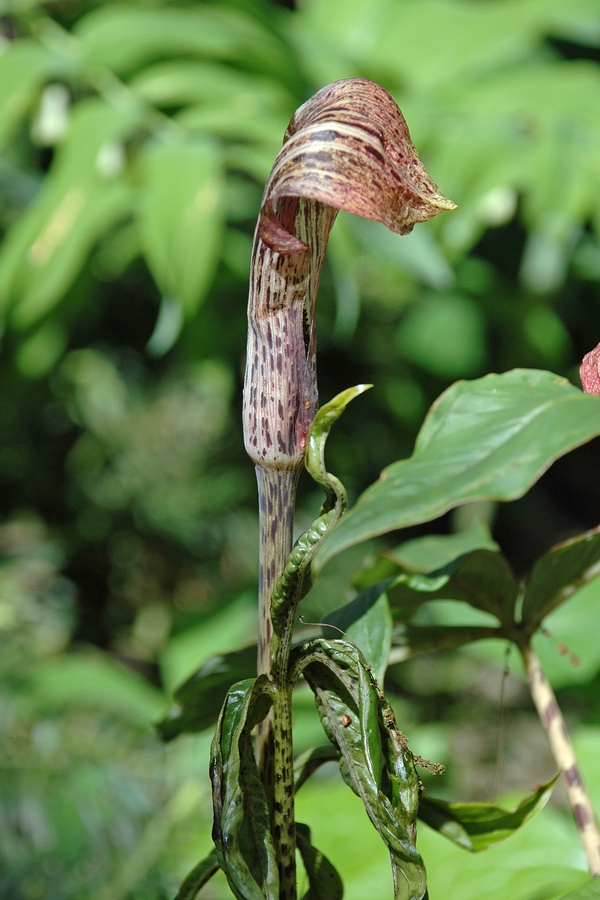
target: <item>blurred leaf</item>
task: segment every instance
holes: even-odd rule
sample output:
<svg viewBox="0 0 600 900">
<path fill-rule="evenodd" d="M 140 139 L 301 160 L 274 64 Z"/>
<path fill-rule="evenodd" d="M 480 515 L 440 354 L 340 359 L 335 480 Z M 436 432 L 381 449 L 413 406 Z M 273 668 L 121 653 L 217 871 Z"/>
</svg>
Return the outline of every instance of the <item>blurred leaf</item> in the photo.
<svg viewBox="0 0 600 900">
<path fill-rule="evenodd" d="M 556 459 L 600 433 L 600 403 L 595 396 L 586 395 L 563 379 L 550 373 L 536 370 L 515 370 L 499 375 L 490 375 L 472 382 L 458 382 L 441 395 L 431 409 L 418 436 L 412 458 L 394 463 L 385 469 L 378 481 L 364 492 L 350 512 L 342 518 L 325 540 L 316 558 L 317 568 L 345 548 L 377 535 L 433 519 L 459 504 L 480 499 L 510 500 L 521 496 Z"/>
<path fill-rule="evenodd" d="M 295 789 L 296 793 L 313 773 L 325 763 L 333 761 L 339 762 L 339 754 L 334 746 L 330 744 L 309 749 L 294 760 Z"/>
<path fill-rule="evenodd" d="M 130 74 L 142 64 L 168 56 L 194 56 L 225 60 L 275 74 L 285 73 L 289 66 L 289 58 L 281 42 L 253 17 L 238 9 L 224 6 L 206 6 L 193 8 L 143 8 L 112 3 L 96 9 L 78 21 L 73 32 L 83 43 L 88 66 L 102 65 L 120 74 Z"/>
<path fill-rule="evenodd" d="M 130 110 L 117 109 L 99 100 L 89 100 L 79 104 L 70 119 L 68 132 L 53 162 L 51 169 L 33 203 L 9 231 L 0 252 L 0 308 L 6 309 L 10 303 L 14 303 L 13 322 L 19 330 L 32 326 L 59 301 L 78 273 L 93 245 L 106 230 L 129 211 L 132 194 L 121 174 L 121 140 L 139 124 L 138 115 Z"/>
<path fill-rule="evenodd" d="M 138 217 L 143 251 L 154 277 L 164 296 L 181 304 L 187 316 L 194 314 L 208 287 L 216 265 L 221 238 L 221 196 L 224 185 L 219 153 L 212 144 L 198 141 L 180 144 L 150 145 L 142 155 L 142 196 Z"/>
<path fill-rule="evenodd" d="M 156 726 L 162 740 L 169 740 L 181 734 L 199 732 L 213 725 L 217 720 L 224 701 L 230 688 L 234 683 L 251 677 L 256 673 L 257 645 L 252 645 L 231 653 L 213 656 L 206 660 L 197 671 L 174 692 L 174 699 L 176 704 Z"/>
<path fill-rule="evenodd" d="M 398 612 L 401 616 L 404 609 L 413 607 L 413 593 L 421 594 L 421 603 L 430 600 L 459 600 L 494 616 L 503 624 L 510 626 L 514 623 L 514 611 L 519 589 L 506 560 L 497 552 L 486 550 L 476 550 L 455 561 L 436 573 L 429 575 L 408 575 L 398 580 L 389 592 L 390 604 L 393 613 Z"/>
<path fill-rule="evenodd" d="M 490 627 L 471 625 L 434 625 L 430 626 L 408 624 L 404 622 L 397 622 L 394 627 L 392 647 L 390 652 L 389 665 L 393 665 L 427 652 L 454 649 L 482 640 L 500 637 L 498 629 Z"/>
<path fill-rule="evenodd" d="M 423 862 L 415 846 L 415 819 L 418 800 L 418 779 L 410 753 L 406 748 L 405 737 L 397 730 L 391 711 L 380 693 L 360 652 L 346 641 L 313 640 L 294 649 L 291 663 L 297 674 L 302 673 L 313 691 L 324 730 L 340 754 L 340 768 L 343 778 L 361 799 L 369 818 L 389 850 L 394 880 L 394 900 L 421 900 L 426 890 L 426 878 Z"/>
<path fill-rule="evenodd" d="M 564 896 L 560 900 L 597 900 L 600 896 L 600 878 L 596 878 Z"/>
<path fill-rule="evenodd" d="M 374 585 L 344 606 L 327 615 L 326 622 L 341 630 L 354 643 L 358 646 L 365 658 L 372 667 L 375 680 L 383 687 L 385 672 L 387 667 L 392 635 L 392 618 L 387 597 L 379 585 Z M 334 632 L 324 626 L 324 637 L 329 638 L 334 637 Z"/>
<path fill-rule="evenodd" d="M 216 850 L 213 850 L 208 856 L 195 866 L 185 879 L 176 895 L 175 900 L 195 900 L 199 891 L 219 869 L 219 865 Z"/>
<path fill-rule="evenodd" d="M 60 57 L 43 46 L 31 40 L 23 38 L 12 42 L 4 48 L 0 56 L 0 146 L 4 145 L 18 126 L 21 119 L 31 108 L 37 97 L 38 92 L 48 78 L 71 74 L 76 67 L 76 58 Z"/>
<path fill-rule="evenodd" d="M 119 715 L 124 715 L 145 724 L 157 719 L 164 712 L 165 700 L 163 695 L 133 671 L 122 668 L 98 652 L 72 652 L 67 655 L 39 663 L 31 670 L 35 702 L 42 708 L 57 710 L 73 705 L 99 709 Z"/>
<path fill-rule="evenodd" d="M 311 844 L 311 832 L 307 825 L 296 823 L 296 835 L 297 843 L 308 877 L 310 886 L 309 891 L 303 895 L 303 900 L 342 900 L 344 891 L 341 879 L 335 868 L 327 858 Z"/>
<path fill-rule="evenodd" d="M 550 781 L 540 787 L 511 811 L 487 803 L 459 803 L 437 800 L 424 795 L 419 799 L 419 818 L 463 848 L 475 852 L 485 850 L 510 836 L 540 812 L 548 801 L 560 773 Z"/>
<path fill-rule="evenodd" d="M 386 557 L 402 568 L 409 571 L 427 573 L 441 569 L 453 561 L 473 550 L 484 549 L 497 552 L 500 548 L 493 538 L 488 527 L 484 522 L 478 521 L 466 530 L 447 535 L 430 535 L 404 542 L 393 550 L 386 553 Z"/>
<path fill-rule="evenodd" d="M 272 686 L 265 675 L 235 684 L 229 692 L 221 713 L 212 747 L 211 772 L 213 787 L 214 819 L 213 836 L 219 863 L 235 896 L 240 900 L 279 900 L 279 882 L 274 844 L 270 831 L 269 810 L 255 759 L 249 731 L 267 714 L 271 701 Z"/>
<path fill-rule="evenodd" d="M 554 548 L 536 562 L 527 587 L 523 603 L 522 622 L 529 633 L 535 630 L 549 613 L 559 605 L 565 602 L 582 587 L 594 578 L 600 573 L 600 529 L 594 529 Z"/>
</svg>

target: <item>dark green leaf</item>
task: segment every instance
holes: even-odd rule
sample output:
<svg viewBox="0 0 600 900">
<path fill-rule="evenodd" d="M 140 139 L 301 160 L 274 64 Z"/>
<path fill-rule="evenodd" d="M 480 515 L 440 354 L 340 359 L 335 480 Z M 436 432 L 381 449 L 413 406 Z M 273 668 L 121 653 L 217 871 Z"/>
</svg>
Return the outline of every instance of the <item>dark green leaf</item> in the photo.
<svg viewBox="0 0 600 900">
<path fill-rule="evenodd" d="M 310 749 L 298 757 L 294 761 L 294 769 L 295 791 L 298 791 L 313 773 L 323 764 L 333 761 L 339 762 L 339 754 L 333 745 L 329 744 Z"/>
<path fill-rule="evenodd" d="M 342 777 L 362 800 L 368 816 L 389 850 L 394 880 L 394 900 L 421 900 L 426 890 L 426 876 L 423 862 L 415 846 L 418 793 L 418 778 L 405 738 L 396 727 L 391 710 L 371 675 L 370 668 L 357 647 L 345 641 L 313 640 L 293 650 L 292 664 L 296 674 L 302 673 L 314 692 L 324 730 L 339 754 Z"/>
<path fill-rule="evenodd" d="M 484 549 L 492 551 L 499 551 L 499 547 L 492 537 L 487 526 L 484 522 L 476 522 L 469 529 L 448 535 L 430 535 L 405 542 L 387 554 L 387 558 L 391 560 L 404 570 L 425 573 L 437 571 L 458 558 L 476 549 Z"/>
<path fill-rule="evenodd" d="M 162 740 L 169 740 L 183 733 L 196 733 L 213 725 L 217 720 L 228 690 L 234 683 L 251 677 L 256 670 L 257 645 L 252 645 L 230 653 L 215 655 L 206 660 L 198 670 L 175 691 L 174 696 L 176 704 L 156 726 Z"/>
<path fill-rule="evenodd" d="M 184 880 L 174 900 L 195 900 L 198 892 L 213 876 L 219 869 L 219 863 L 216 850 L 213 850 L 207 857 L 197 864 Z"/>
<path fill-rule="evenodd" d="M 424 626 L 412 625 L 402 622 L 394 626 L 392 647 L 390 652 L 389 665 L 393 665 L 427 652 L 446 649 L 454 649 L 479 640 L 502 637 L 497 628 L 478 626 Z"/>
<path fill-rule="evenodd" d="M 309 880 L 310 887 L 308 892 L 303 896 L 303 900 L 342 900 L 343 894 L 343 886 L 341 878 L 335 868 L 327 858 L 311 844 L 311 830 L 304 824 L 296 823 L 296 840 Z"/>
<path fill-rule="evenodd" d="M 538 560 L 532 572 L 523 603 L 522 618 L 525 628 L 530 632 L 536 629 L 550 612 L 568 599 L 600 573 L 600 529 L 595 529 L 557 546 Z"/>
<path fill-rule="evenodd" d="M 447 566 L 439 572 L 428 575 L 409 575 L 397 580 L 396 584 L 388 592 L 390 603 L 394 616 L 404 617 L 405 611 L 414 609 L 415 595 L 422 602 L 433 600 L 449 600 L 462 601 L 476 608 L 494 615 L 504 624 L 511 625 L 514 620 L 514 608 L 518 593 L 518 586 L 504 557 L 497 553 L 487 550 L 475 550 Z"/>
<path fill-rule="evenodd" d="M 372 667 L 374 678 L 382 686 L 387 666 L 392 636 L 392 618 L 387 597 L 378 584 L 374 585 L 344 606 L 328 615 L 326 622 L 335 626 L 346 634 L 359 648 L 365 658 Z M 334 637 L 333 629 L 324 628 L 324 637 Z"/>
<path fill-rule="evenodd" d="M 588 883 L 565 895 L 560 900 L 598 900 L 600 897 L 600 878 L 597 877 Z"/>
<path fill-rule="evenodd" d="M 271 704 L 272 685 L 264 675 L 255 680 L 249 679 L 232 686 L 228 694 L 219 719 L 211 753 L 211 772 L 214 814 L 213 836 L 219 863 L 226 876 L 231 889 L 238 900 L 279 900 L 279 882 L 274 844 L 270 832 L 269 812 L 263 786 L 259 776 L 250 735 L 251 729 L 266 715 Z"/>
<path fill-rule="evenodd" d="M 557 458 L 600 434 L 600 398 L 583 393 L 564 379 L 548 372 L 533 370 L 516 370 L 468 382 L 458 382 L 445 392 L 432 407 L 419 434 L 412 458 L 394 463 L 385 470 L 377 482 L 363 493 L 353 508 L 334 528 L 317 555 L 317 568 L 345 548 L 374 536 L 433 519 L 459 504 L 485 499 L 510 500 L 521 496 Z"/>
<path fill-rule="evenodd" d="M 478 852 L 486 849 L 507 838 L 529 821 L 543 809 L 549 799 L 558 776 L 557 774 L 552 780 L 541 786 L 511 811 L 487 803 L 453 803 L 422 796 L 419 803 L 419 818 L 460 846 L 472 852 Z"/>
</svg>

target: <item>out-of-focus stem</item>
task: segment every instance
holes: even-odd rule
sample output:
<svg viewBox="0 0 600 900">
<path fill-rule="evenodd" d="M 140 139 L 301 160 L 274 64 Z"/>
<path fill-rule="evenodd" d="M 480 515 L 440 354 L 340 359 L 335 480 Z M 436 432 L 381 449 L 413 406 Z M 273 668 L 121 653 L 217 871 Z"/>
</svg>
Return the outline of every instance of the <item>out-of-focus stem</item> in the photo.
<svg viewBox="0 0 600 900">
<path fill-rule="evenodd" d="M 591 877 L 600 877 L 600 834 L 591 802 L 585 786 L 568 732 L 554 693 L 544 674 L 538 657 L 531 647 L 520 648 L 525 665 L 530 691 L 541 721 L 547 733 L 549 741 L 556 763 L 562 771 L 569 801 L 587 859 Z"/>
</svg>

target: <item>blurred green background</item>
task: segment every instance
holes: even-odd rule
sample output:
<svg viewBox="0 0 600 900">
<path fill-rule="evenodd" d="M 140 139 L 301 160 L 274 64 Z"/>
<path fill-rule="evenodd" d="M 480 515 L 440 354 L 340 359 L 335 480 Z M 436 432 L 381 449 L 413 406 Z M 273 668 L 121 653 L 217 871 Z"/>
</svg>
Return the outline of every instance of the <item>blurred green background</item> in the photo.
<svg viewBox="0 0 600 900">
<path fill-rule="evenodd" d="M 161 744 L 151 728 L 168 706 L 170 691 L 211 653 L 235 648 L 254 633 L 257 528 L 254 473 L 243 452 L 240 417 L 249 255 L 262 190 L 292 111 L 325 83 L 353 75 L 377 80 L 398 99 L 428 172 L 459 208 L 401 238 L 377 225 L 341 215 L 332 234 L 318 304 L 319 380 L 322 399 L 360 381 L 376 387 L 347 411 L 328 443 L 328 465 L 347 485 L 352 501 L 391 461 L 408 455 L 428 406 L 451 381 L 519 367 L 548 368 L 578 382 L 578 362 L 600 339 L 600 3 L 596 0 L 263 0 L 133 2 L 0 0 L 0 302 L 2 337 L 0 374 L 0 899 L 9 900 L 160 900 L 174 896 L 179 881 L 210 847 L 209 734 Z M 425 657 L 389 670 L 387 686 L 412 749 L 449 767 L 436 793 L 462 799 L 513 798 L 553 774 L 552 762 L 516 663 L 502 688 L 502 648 Z M 586 879 L 582 852 L 559 789 L 554 804 L 510 843 L 471 858 L 422 827 L 420 843 L 430 874 L 432 900 L 491 898 L 533 900 L 560 896 Z M 499 508 L 464 508 L 427 528 L 392 537 L 392 543 L 427 532 L 451 533 L 483 516 L 519 576 L 550 544 L 598 525 L 600 503 L 597 441 L 557 463 L 524 499 Z M 554 614 L 545 654 L 596 802 L 600 805 L 600 655 L 596 621 L 600 590 L 594 583 Z M 350 899 L 390 897 L 391 882 L 384 850 L 355 799 L 331 772 L 327 784 L 309 785 L 299 794 L 299 814 L 342 872 Z M 376 545 L 357 549 L 329 565 L 307 607 L 313 617 L 348 600 L 351 572 L 374 561 Z M 298 750 L 322 741 L 308 696 L 298 693 Z M 307 527 L 321 500 L 307 481 L 301 482 L 297 527 Z M 203 893 L 215 900 L 229 895 L 219 877 Z M 557 652 L 556 642 L 567 643 L 579 666 Z"/>
</svg>

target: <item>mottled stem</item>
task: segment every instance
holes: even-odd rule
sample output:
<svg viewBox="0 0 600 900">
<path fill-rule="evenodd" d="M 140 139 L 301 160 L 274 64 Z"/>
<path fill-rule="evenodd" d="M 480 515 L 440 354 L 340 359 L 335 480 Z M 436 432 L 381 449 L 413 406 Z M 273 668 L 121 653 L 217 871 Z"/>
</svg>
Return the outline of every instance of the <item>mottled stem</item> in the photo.
<svg viewBox="0 0 600 900">
<path fill-rule="evenodd" d="M 568 732 L 554 693 L 543 671 L 538 657 L 531 647 L 521 648 L 530 691 L 541 721 L 547 733 L 549 741 L 556 763 L 562 771 L 568 798 L 587 859 L 591 877 L 600 877 L 600 834 L 591 802 L 585 786 Z"/>
</svg>

